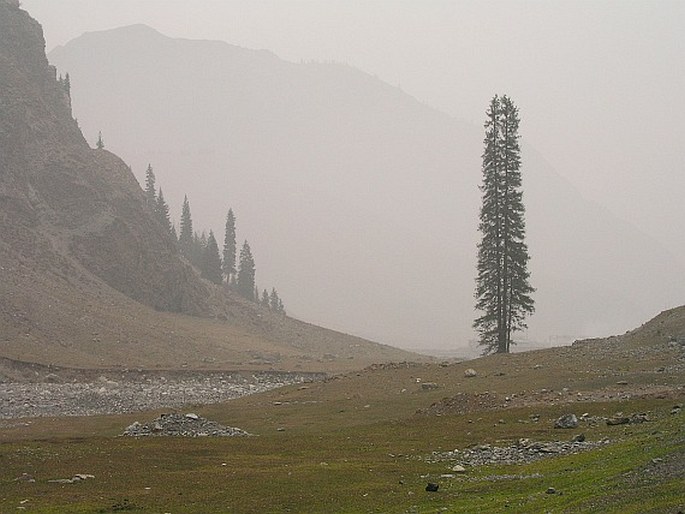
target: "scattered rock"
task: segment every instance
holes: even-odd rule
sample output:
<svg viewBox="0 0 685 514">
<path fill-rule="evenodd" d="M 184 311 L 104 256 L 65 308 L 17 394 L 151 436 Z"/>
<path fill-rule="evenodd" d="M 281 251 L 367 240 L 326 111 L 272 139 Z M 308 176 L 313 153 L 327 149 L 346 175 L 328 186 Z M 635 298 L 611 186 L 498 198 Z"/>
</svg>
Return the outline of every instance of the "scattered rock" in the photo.
<svg viewBox="0 0 685 514">
<path fill-rule="evenodd" d="M 567 414 L 562 416 L 555 421 L 554 428 L 563 429 L 570 429 L 577 428 L 579 423 L 578 419 L 575 414 Z"/>
<path fill-rule="evenodd" d="M 51 372 L 33 381 L 15 382 L 8 387 L 0 388 L 0 419 L 10 419 L 49 416 L 79 416 L 104 415 L 161 409 L 178 409 L 190 404 L 198 405 L 218 403 L 292 384 L 301 384 L 326 378 L 324 374 L 292 372 L 261 372 L 245 373 L 218 371 L 147 371 L 131 369 L 76 377 L 67 375 L 61 376 Z"/>
<path fill-rule="evenodd" d="M 232 427 L 226 427 L 220 424 L 190 413 L 185 415 L 175 414 L 163 414 L 151 423 L 143 424 L 136 422 L 127 427 L 122 435 L 134 437 L 149 436 L 170 436 L 193 437 L 218 436 L 224 437 L 243 436 L 251 435 L 241 429 Z"/>
<path fill-rule="evenodd" d="M 430 482 L 431 483 L 428 483 L 425 489 L 428 492 L 437 492 L 439 488 L 439 484 L 434 483 Z"/>
<path fill-rule="evenodd" d="M 556 489 L 554 487 L 550 487 L 546 490 L 546 494 L 556 494 Z"/>
<path fill-rule="evenodd" d="M 452 471 L 456 473 L 466 473 L 466 469 L 464 466 L 460 465 L 457 464 L 451 468 Z"/>
<path fill-rule="evenodd" d="M 439 387 L 437 383 L 431 382 L 423 382 L 421 385 L 421 389 L 425 391 L 438 389 Z"/>
<path fill-rule="evenodd" d="M 522 439 L 508 447 L 496 447 L 488 444 L 478 445 L 461 451 L 457 449 L 445 452 L 434 452 L 423 460 L 433 463 L 448 461 L 456 462 L 452 469 L 456 474 L 458 466 L 462 467 L 467 466 L 479 466 L 503 464 L 522 464 L 531 463 L 550 456 L 574 454 L 583 451 L 600 447 L 609 443 L 607 439 L 595 442 L 581 441 L 533 442 L 526 439 Z"/>
<path fill-rule="evenodd" d="M 586 439 L 584 432 L 573 437 L 571 441 L 574 442 L 584 442 Z"/>
<path fill-rule="evenodd" d="M 680 405 L 675 405 L 671 410 L 670 414 L 671 413 L 673 415 L 679 414 L 681 412 L 682 406 Z"/>
<path fill-rule="evenodd" d="M 36 482 L 35 478 L 31 475 L 27 473 L 23 472 L 21 476 L 14 479 L 15 482 L 23 482 L 32 483 Z"/>
<path fill-rule="evenodd" d="M 464 371 L 464 376 L 468 378 L 478 377 L 478 373 L 473 368 L 469 368 Z"/>
<path fill-rule="evenodd" d="M 91 474 L 76 474 L 72 478 L 56 479 L 48 480 L 48 483 L 52 483 L 71 484 L 75 483 L 89 479 L 95 478 L 95 476 Z"/>
<path fill-rule="evenodd" d="M 637 424 L 646 422 L 650 421 L 648 415 L 645 413 L 634 413 L 629 416 L 625 416 L 619 413 L 610 418 L 606 419 L 606 425 L 611 426 L 626 424 Z"/>
</svg>

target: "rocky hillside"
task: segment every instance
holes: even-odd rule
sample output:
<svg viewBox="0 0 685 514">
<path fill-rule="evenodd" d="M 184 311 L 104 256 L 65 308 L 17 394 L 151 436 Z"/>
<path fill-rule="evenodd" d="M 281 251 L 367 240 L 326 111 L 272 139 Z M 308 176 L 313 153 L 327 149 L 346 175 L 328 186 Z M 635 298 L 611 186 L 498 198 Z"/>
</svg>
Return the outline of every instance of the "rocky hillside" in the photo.
<svg viewBox="0 0 685 514">
<path fill-rule="evenodd" d="M 76 366 L 137 365 L 176 367 L 182 363 L 192 366 L 283 366 L 326 367 L 354 367 L 370 359 L 401 358 L 408 354 L 265 312 L 201 280 L 195 270 L 185 262 L 145 204 L 144 195 L 127 165 L 112 152 L 90 149 L 72 116 L 69 94 L 46 59 L 42 31 L 39 24 L 13 2 L 1 0 L 0 9 L 0 354 L 18 359 Z"/>
</svg>

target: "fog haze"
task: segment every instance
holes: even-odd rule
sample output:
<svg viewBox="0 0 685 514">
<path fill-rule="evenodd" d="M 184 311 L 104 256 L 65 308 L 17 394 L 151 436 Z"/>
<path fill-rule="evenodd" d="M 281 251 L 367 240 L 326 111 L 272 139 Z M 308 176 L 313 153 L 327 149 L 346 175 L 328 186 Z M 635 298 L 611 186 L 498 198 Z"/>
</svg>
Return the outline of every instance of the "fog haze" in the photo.
<svg viewBox="0 0 685 514">
<path fill-rule="evenodd" d="M 520 108 L 524 141 L 524 190 L 527 184 L 526 164 L 550 170 L 555 179 L 580 192 L 576 204 L 590 198 L 599 205 L 583 204 L 583 210 L 613 213 L 655 240 L 653 250 L 685 265 L 682 198 L 685 187 L 685 110 L 680 94 L 685 88 L 683 62 L 685 4 L 678 2 L 286 2 L 67 1 L 25 0 L 22 5 L 43 25 L 49 50 L 86 32 L 142 22 L 171 37 L 220 40 L 248 48 L 266 49 L 289 61 L 345 62 L 399 88 L 420 101 L 456 118 L 461 126 L 474 126 L 472 155 L 465 161 L 474 166 L 470 187 L 479 179 L 480 128 L 487 100 L 495 93 L 509 94 Z M 550 322 L 536 332 L 538 339 L 575 330 L 574 336 L 633 327 L 638 321 L 610 317 L 606 325 L 590 323 L 582 327 L 553 327 Z M 625 310 L 649 314 L 667 307 L 684 291 L 680 274 L 675 273 L 669 292 L 645 294 L 645 304 Z M 411 287 L 405 292 L 405 310 L 395 310 L 384 304 L 374 314 L 396 327 L 408 313 L 432 303 L 431 297 L 411 296 Z M 434 344 L 447 345 L 450 331 L 463 342 L 465 331 L 441 320 L 450 312 L 438 306 L 426 309 L 436 320 L 417 315 L 415 323 L 435 323 L 441 327 Z M 568 309 L 585 300 L 576 291 L 564 299 L 562 287 L 552 293 L 543 287 L 537 300 L 542 317 L 551 301 Z M 533 282 L 547 271 L 535 263 L 535 251 L 545 253 L 545 238 L 555 238 L 555 230 L 540 223 L 546 211 L 540 211 L 533 242 Z M 631 260 L 614 246 L 590 259 L 607 259 L 607 264 Z M 392 342 L 401 339 L 400 330 L 384 334 L 372 326 L 364 335 Z M 475 239 L 467 236 L 458 252 L 475 259 Z M 417 341 L 420 330 L 401 343 L 430 346 L 432 341 Z M 544 182 L 531 187 L 530 196 L 543 195 Z M 635 283 L 635 295 L 644 285 L 634 275 L 625 279 Z M 472 290 L 471 282 L 444 285 L 449 287 Z M 312 321 L 331 322 L 323 312 L 316 312 Z M 559 276 L 553 273 L 542 283 L 559 284 Z M 477 205 L 468 203 L 466 213 L 475 217 Z M 101 66 L 107 64 L 107 56 L 94 56 Z M 638 276 L 643 270 L 626 267 L 626 272 Z M 619 312 L 623 305 L 606 306 L 608 311 Z M 657 262 L 646 253 L 641 262 Z M 363 320 L 351 320 L 355 327 L 364 326 Z M 200 228 L 210 220 L 208 212 L 201 221 Z M 559 260 L 567 250 L 557 246 Z M 610 292 L 599 303 L 613 301 Z M 275 278 L 278 272 L 272 268 L 266 275 Z M 331 324 L 345 330 L 343 320 Z M 640 305 L 638 297 L 625 300 Z M 75 96 L 75 116 L 80 116 Z"/>
</svg>

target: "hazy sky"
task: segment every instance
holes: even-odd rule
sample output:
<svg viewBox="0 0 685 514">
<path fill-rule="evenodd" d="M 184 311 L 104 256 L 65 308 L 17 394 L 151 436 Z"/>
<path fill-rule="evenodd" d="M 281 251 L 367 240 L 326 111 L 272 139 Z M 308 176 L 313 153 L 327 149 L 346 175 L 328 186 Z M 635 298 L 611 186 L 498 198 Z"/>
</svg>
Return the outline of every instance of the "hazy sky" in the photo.
<svg viewBox="0 0 685 514">
<path fill-rule="evenodd" d="M 682 93 L 685 89 L 685 1 L 465 1 L 244 0 L 24 0 L 22 4 L 44 27 L 48 50 L 85 32 L 145 22 L 168 36 L 220 40 L 245 47 L 269 50 L 290 61 L 311 60 L 344 62 L 373 74 L 441 110 L 480 125 L 487 102 L 494 93 L 508 93 L 521 108 L 523 137 L 537 147 L 558 172 L 569 179 L 580 191 L 657 238 L 685 260 L 683 197 L 685 193 L 685 108 Z"/>
</svg>

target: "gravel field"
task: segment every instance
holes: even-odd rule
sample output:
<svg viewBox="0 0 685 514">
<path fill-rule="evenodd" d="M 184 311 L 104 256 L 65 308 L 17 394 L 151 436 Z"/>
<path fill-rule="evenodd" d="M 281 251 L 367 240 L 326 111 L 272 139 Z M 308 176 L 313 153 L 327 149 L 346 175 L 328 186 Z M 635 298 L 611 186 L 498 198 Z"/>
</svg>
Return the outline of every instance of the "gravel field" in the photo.
<svg viewBox="0 0 685 514">
<path fill-rule="evenodd" d="M 308 382 L 322 378 L 324 375 L 293 373 L 232 373 L 210 372 L 160 373 L 128 372 L 111 373 L 79 380 L 72 378 L 68 381 L 56 375 L 47 375 L 42 382 L 0 382 L 0 419 L 4 420 L 30 417 L 55 416 L 82 416 L 124 413 L 164 408 L 179 408 L 183 406 L 216 403 L 296 383 Z"/>
</svg>

